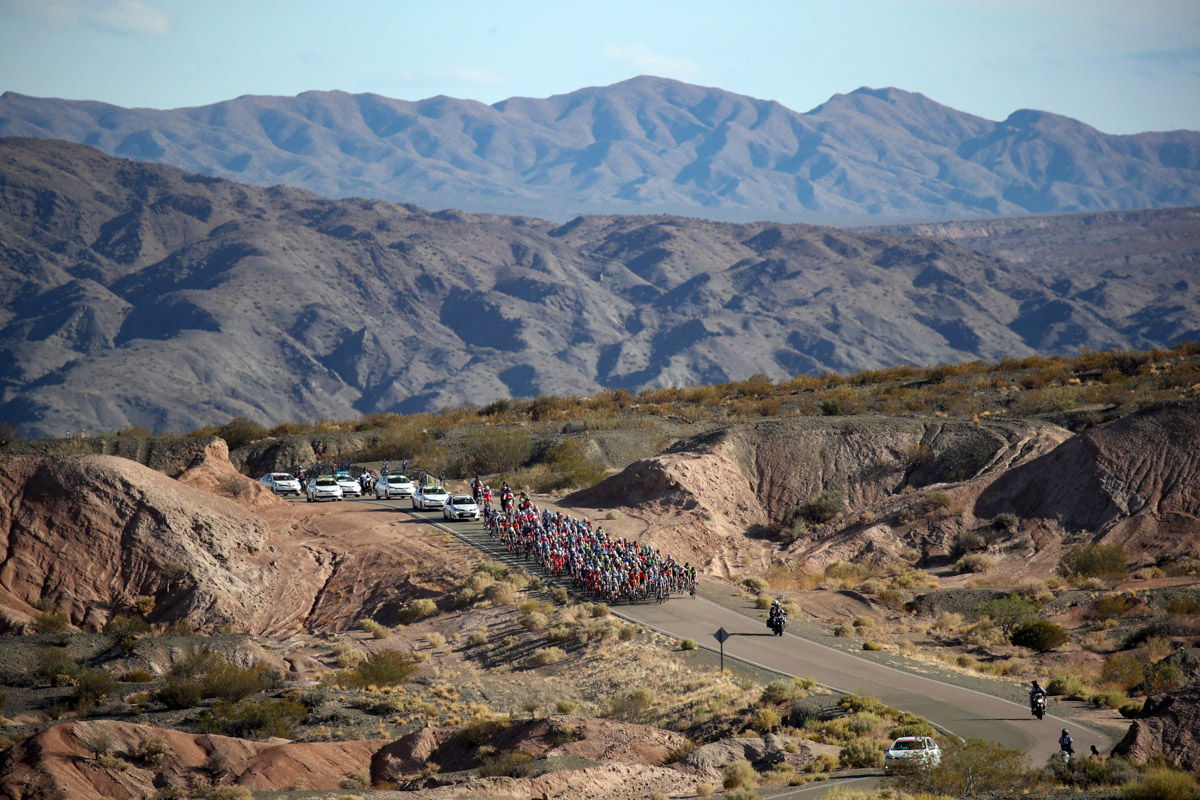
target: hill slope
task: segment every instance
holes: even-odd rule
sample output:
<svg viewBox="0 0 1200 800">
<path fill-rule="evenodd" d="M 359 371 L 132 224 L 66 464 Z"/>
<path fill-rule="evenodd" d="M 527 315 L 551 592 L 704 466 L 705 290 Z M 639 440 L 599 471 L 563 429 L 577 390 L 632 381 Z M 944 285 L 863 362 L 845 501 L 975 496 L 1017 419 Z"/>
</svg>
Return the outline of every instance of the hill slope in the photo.
<svg viewBox="0 0 1200 800">
<path fill-rule="evenodd" d="M 1118 318 L 1058 291 L 1024 267 L 931 239 L 767 223 L 741 225 L 668 217 L 588 217 L 560 226 L 542 220 L 439 212 L 375 201 L 333 201 L 288 188 L 257 189 L 166 167 L 110 158 L 91 148 L 46 140 L 0 140 L 0 278 L 8 290 L 0 312 L 0 413 L 30 435 L 141 424 L 155 430 L 183 430 L 245 414 L 264 423 L 392 410 L 409 411 L 538 394 L 587 394 L 601 387 L 641 388 L 739 380 L 761 372 L 776 380 L 803 372 L 846 371 L 883 366 L 1165 343 L 1150 331 L 1130 330 L 1129 317 L 1153 312 L 1141 306 Z"/>
<path fill-rule="evenodd" d="M 1070 118 L 1020 109 L 1001 122 L 984 120 L 899 89 L 857 89 L 805 113 L 731 92 L 645 76 L 542 99 L 512 98 L 491 106 L 442 96 L 413 102 L 366 94 L 309 91 L 295 97 L 245 96 L 207 106 L 169 110 L 127 109 L 94 102 L 34 98 L 9 92 L 0 97 L 0 136 L 36 136 L 86 143 L 113 155 L 163 163 L 258 185 L 287 184 L 335 197 L 364 196 L 479 212 L 527 214 L 562 220 L 580 213 L 679 213 L 721 219 L 822 220 L 869 217 L 940 218 L 1200 205 L 1200 133 L 1187 131 L 1109 136 Z"/>
</svg>

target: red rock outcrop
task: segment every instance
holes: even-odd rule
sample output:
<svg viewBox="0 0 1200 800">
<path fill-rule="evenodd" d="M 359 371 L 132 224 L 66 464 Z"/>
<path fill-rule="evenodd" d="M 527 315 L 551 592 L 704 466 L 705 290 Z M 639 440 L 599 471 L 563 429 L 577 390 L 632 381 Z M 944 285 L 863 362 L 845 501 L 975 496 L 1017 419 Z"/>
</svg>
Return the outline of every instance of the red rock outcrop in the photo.
<svg viewBox="0 0 1200 800">
<path fill-rule="evenodd" d="M 222 782 L 241 785 L 253 790 L 281 790 L 303 779 L 310 789 L 337 789 L 350 773 L 366 769 L 379 741 L 296 743 L 280 740 L 253 741 L 214 735 L 194 735 L 166 729 L 107 720 L 57 724 L 10 748 L 0 762 L 0 784 L 7 788 L 5 796 L 19 800 L 81 800 L 103 797 L 119 799 L 148 797 L 156 794 L 155 777 L 175 787 L 185 787 L 190 776 L 210 779 L 218 762 L 223 773 Z M 160 764 L 152 767 L 140 763 L 132 755 L 148 737 L 160 737 L 172 751 Z M 100 741 L 111 756 L 130 761 L 128 769 L 106 768 L 97 756 Z"/>
<path fill-rule="evenodd" d="M 311 551 L 274 540 L 265 519 L 234 501 L 186 485 L 126 459 L 112 456 L 57 456 L 0 459 L 0 493 L 7 501 L 0 509 L 0 543 L 7 553 L 0 567 L 0 610 L 10 630 L 30 620 L 37 612 L 32 603 L 46 601 L 80 627 L 99 628 L 115 613 L 128 613 L 139 595 L 159 597 L 152 621 L 188 620 L 204 631 L 228 625 L 251 631 L 265 631 L 293 625 L 307 614 L 328 573 Z M 197 483 L 221 472 L 220 451 L 201 470 Z M 171 588 L 163 567 L 172 563 L 181 565 L 183 577 Z"/>
<path fill-rule="evenodd" d="M 479 747 L 486 746 L 493 752 L 519 750 L 535 758 L 558 756 L 580 757 L 600 761 L 647 765 L 660 764 L 671 751 L 682 746 L 688 740 L 683 735 L 648 726 L 596 718 L 556 715 L 551 717 L 520 721 L 503 726 L 481 739 L 463 737 L 457 729 L 425 727 L 378 750 L 372 759 L 371 774 L 374 782 L 398 783 L 420 774 L 429 762 L 437 763 L 443 771 L 457 771 L 480 766 Z"/>
</svg>

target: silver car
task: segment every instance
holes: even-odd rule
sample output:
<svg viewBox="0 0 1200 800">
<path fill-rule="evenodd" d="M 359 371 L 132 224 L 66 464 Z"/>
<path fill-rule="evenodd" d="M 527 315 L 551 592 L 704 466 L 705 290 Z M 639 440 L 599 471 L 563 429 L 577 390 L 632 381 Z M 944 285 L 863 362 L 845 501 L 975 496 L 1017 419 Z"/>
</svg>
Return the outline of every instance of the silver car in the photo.
<svg viewBox="0 0 1200 800">
<path fill-rule="evenodd" d="M 268 487 L 277 495 L 286 494 L 293 494 L 298 497 L 304 492 L 298 479 L 287 473 L 269 473 L 260 479 L 260 483 Z"/>
<path fill-rule="evenodd" d="M 348 473 L 339 473 L 335 475 L 335 479 L 343 493 L 343 497 L 350 496 L 361 497 L 362 493 L 362 488 L 359 482 Z"/>
<path fill-rule="evenodd" d="M 449 498 L 447 491 L 440 485 L 429 484 L 419 488 L 412 498 L 412 505 L 413 509 L 425 510 L 442 508 Z"/>
<path fill-rule="evenodd" d="M 450 497 L 443 506 L 443 515 L 445 520 L 456 520 L 471 519 L 478 520 L 480 515 L 479 507 L 470 495 L 462 494 Z"/>
<path fill-rule="evenodd" d="M 343 500 L 343 491 L 333 476 L 325 475 L 312 479 L 307 486 L 307 501 L 312 502 L 322 500 Z"/>
<path fill-rule="evenodd" d="M 940 749 L 932 738 L 922 736 L 898 737 L 885 754 L 884 768 L 886 773 L 896 768 L 917 766 L 934 767 L 940 764 L 941 754 Z"/>
<path fill-rule="evenodd" d="M 388 499 L 398 497 L 412 497 L 415 492 L 415 487 L 413 483 L 406 475 L 396 473 L 382 475 L 375 485 L 374 490 L 376 499 Z"/>
</svg>

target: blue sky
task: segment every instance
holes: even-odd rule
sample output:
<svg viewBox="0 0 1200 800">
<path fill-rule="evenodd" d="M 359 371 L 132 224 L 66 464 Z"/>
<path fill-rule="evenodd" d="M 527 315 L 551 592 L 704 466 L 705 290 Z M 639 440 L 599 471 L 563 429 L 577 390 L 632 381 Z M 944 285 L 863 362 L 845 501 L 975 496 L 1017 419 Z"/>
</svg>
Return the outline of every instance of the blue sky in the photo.
<svg viewBox="0 0 1200 800">
<path fill-rule="evenodd" d="M 443 94 L 491 103 L 512 96 L 543 97 L 649 74 L 730 90 L 804 111 L 859 86 L 891 86 L 920 93 L 954 108 L 997 121 L 1024 107 L 1072 116 L 1111 134 L 1200 127 L 1200 0 L 743 0 L 649 0 L 594 3 L 442 0 L 275 0 L 0 0 L 0 91 L 158 108 L 202 105 L 246 94 L 293 95 L 309 89 L 337 89 L 413 100 Z"/>
</svg>

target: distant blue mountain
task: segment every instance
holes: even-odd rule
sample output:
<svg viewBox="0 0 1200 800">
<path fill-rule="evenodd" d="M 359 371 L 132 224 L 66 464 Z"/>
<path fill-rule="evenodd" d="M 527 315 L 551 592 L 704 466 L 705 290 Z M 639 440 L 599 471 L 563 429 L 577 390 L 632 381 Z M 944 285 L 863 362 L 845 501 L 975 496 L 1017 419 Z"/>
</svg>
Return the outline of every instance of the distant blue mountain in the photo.
<svg viewBox="0 0 1200 800">
<path fill-rule="evenodd" d="M 0 135 L 54 138 L 88 144 L 112 155 L 163 163 L 260 186 L 285 184 L 332 197 L 363 196 L 466 211 L 532 215 L 562 221 L 583 213 L 669 213 L 729 220 L 830 221 L 951 218 L 1178 207 L 1200 204 L 1200 131 L 1108 135 L 1067 117 L 1021 109 L 999 123 L 957 111 L 917 94 L 894 89 L 858 89 L 802 114 L 770 101 L 653 77 L 640 78 L 542 99 L 514 98 L 491 105 L 441 96 L 414 102 L 340 92 L 307 92 L 295 97 L 246 96 L 208 106 L 167 110 L 127 109 L 96 102 L 33 98 L 9 92 L 0 97 Z"/>
</svg>

